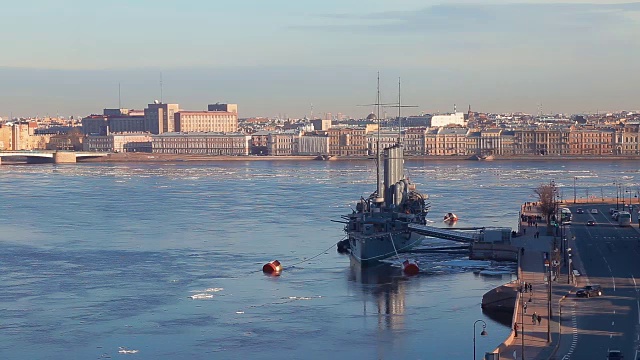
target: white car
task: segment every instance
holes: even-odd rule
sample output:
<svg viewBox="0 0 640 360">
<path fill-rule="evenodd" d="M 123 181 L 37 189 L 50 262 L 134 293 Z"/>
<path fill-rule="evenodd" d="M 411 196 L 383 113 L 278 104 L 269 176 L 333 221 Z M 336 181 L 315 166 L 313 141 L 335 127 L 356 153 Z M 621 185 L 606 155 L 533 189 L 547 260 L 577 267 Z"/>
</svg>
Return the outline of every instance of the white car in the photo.
<svg viewBox="0 0 640 360">
<path fill-rule="evenodd" d="M 591 214 L 598 214 L 598 210 L 594 208 L 595 209 L 591 209 Z"/>
</svg>

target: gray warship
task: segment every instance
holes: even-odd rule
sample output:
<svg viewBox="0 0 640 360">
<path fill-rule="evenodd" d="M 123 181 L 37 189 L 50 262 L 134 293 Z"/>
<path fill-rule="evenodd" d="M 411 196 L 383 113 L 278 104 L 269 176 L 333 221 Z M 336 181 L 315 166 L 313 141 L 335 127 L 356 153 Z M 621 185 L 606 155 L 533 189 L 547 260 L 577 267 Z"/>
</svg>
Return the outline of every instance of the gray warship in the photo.
<svg viewBox="0 0 640 360">
<path fill-rule="evenodd" d="M 367 198 L 361 198 L 354 211 L 350 214 L 341 217 L 346 220 L 344 229 L 347 235 L 345 241 L 347 249 L 353 259 L 365 266 L 371 265 L 385 259 L 410 250 L 414 246 L 421 243 L 423 236 L 412 231 L 408 228 L 408 224 L 426 224 L 426 216 L 429 209 L 428 196 L 417 191 L 415 185 L 405 176 L 403 147 L 400 141 L 395 145 L 385 148 L 381 155 L 378 149 L 376 153 L 377 177 L 377 190 Z"/>
</svg>

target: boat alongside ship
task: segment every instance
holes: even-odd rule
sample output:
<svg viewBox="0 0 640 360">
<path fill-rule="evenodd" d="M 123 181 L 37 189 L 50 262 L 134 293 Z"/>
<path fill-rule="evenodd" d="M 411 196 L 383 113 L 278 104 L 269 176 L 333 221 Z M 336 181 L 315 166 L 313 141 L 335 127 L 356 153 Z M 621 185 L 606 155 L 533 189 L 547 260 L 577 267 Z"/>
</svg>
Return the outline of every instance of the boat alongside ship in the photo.
<svg viewBox="0 0 640 360">
<path fill-rule="evenodd" d="M 450 224 L 454 223 L 458 221 L 458 217 L 456 214 L 449 212 L 444 217 L 443 221 Z"/>
</svg>

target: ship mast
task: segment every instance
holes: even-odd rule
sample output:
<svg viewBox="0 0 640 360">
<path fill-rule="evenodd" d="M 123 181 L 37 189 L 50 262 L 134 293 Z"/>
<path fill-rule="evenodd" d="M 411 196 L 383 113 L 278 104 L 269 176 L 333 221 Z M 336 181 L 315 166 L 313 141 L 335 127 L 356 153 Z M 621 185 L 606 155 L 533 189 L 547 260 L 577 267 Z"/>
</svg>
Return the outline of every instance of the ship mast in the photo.
<svg viewBox="0 0 640 360">
<path fill-rule="evenodd" d="M 380 129 L 381 125 L 380 114 L 380 105 L 381 107 L 380 98 L 380 77 L 378 71 L 377 78 L 377 97 L 376 101 L 377 111 L 377 120 L 378 124 L 376 146 L 376 166 L 377 188 L 377 196 L 375 200 L 376 203 L 380 203 L 384 202 L 384 192 L 383 185 L 381 177 L 381 168 L 380 135 Z"/>
<path fill-rule="evenodd" d="M 400 76 L 398 79 L 398 124 L 399 128 L 398 133 L 398 145 L 402 145 L 402 133 L 401 114 L 401 106 L 402 108 L 401 101 L 401 89 Z"/>
<path fill-rule="evenodd" d="M 401 108 L 410 108 L 408 107 L 414 108 L 419 106 L 415 105 L 402 105 L 401 102 L 401 80 L 399 76 L 398 81 L 398 102 L 394 106 L 398 108 L 398 122 L 399 126 L 398 135 L 398 144 L 402 146 L 402 127 L 401 112 Z"/>
</svg>

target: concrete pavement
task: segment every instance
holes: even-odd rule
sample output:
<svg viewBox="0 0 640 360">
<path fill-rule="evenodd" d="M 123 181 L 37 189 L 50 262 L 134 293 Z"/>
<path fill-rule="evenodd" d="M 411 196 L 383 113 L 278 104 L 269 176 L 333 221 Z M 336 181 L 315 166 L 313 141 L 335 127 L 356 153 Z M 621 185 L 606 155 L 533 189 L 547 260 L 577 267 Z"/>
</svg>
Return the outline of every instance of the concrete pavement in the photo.
<svg viewBox="0 0 640 360">
<path fill-rule="evenodd" d="M 512 245 L 521 249 L 518 264 L 518 281 L 510 284 L 510 286 L 522 288 L 522 292 L 518 292 L 512 323 L 512 334 L 494 352 L 500 353 L 500 359 L 551 359 L 559 343 L 560 329 L 560 303 L 574 288 L 574 284 L 568 284 L 567 270 L 561 271 L 558 277 L 552 276 L 551 291 L 551 300 L 549 301 L 549 285 L 546 280 L 549 275 L 549 268 L 545 266 L 546 254 L 551 254 L 554 241 L 554 235 L 547 235 L 545 220 L 539 220 L 538 227 L 528 225 L 527 220 L 521 223 L 520 235 L 512 239 Z M 524 215 L 537 215 L 540 211 L 533 205 L 529 211 L 527 207 L 523 207 Z M 533 321 L 532 317 L 534 313 L 541 316 L 541 322 Z M 532 290 L 524 291 L 523 283 L 531 284 Z M 549 302 L 551 305 L 551 317 L 549 317 Z M 518 328 L 516 338 L 515 329 L 515 323 Z M 557 242 L 560 243 L 560 236 L 556 236 Z M 549 264 L 553 263 L 552 255 Z M 538 230 L 539 236 L 535 235 Z"/>
</svg>

